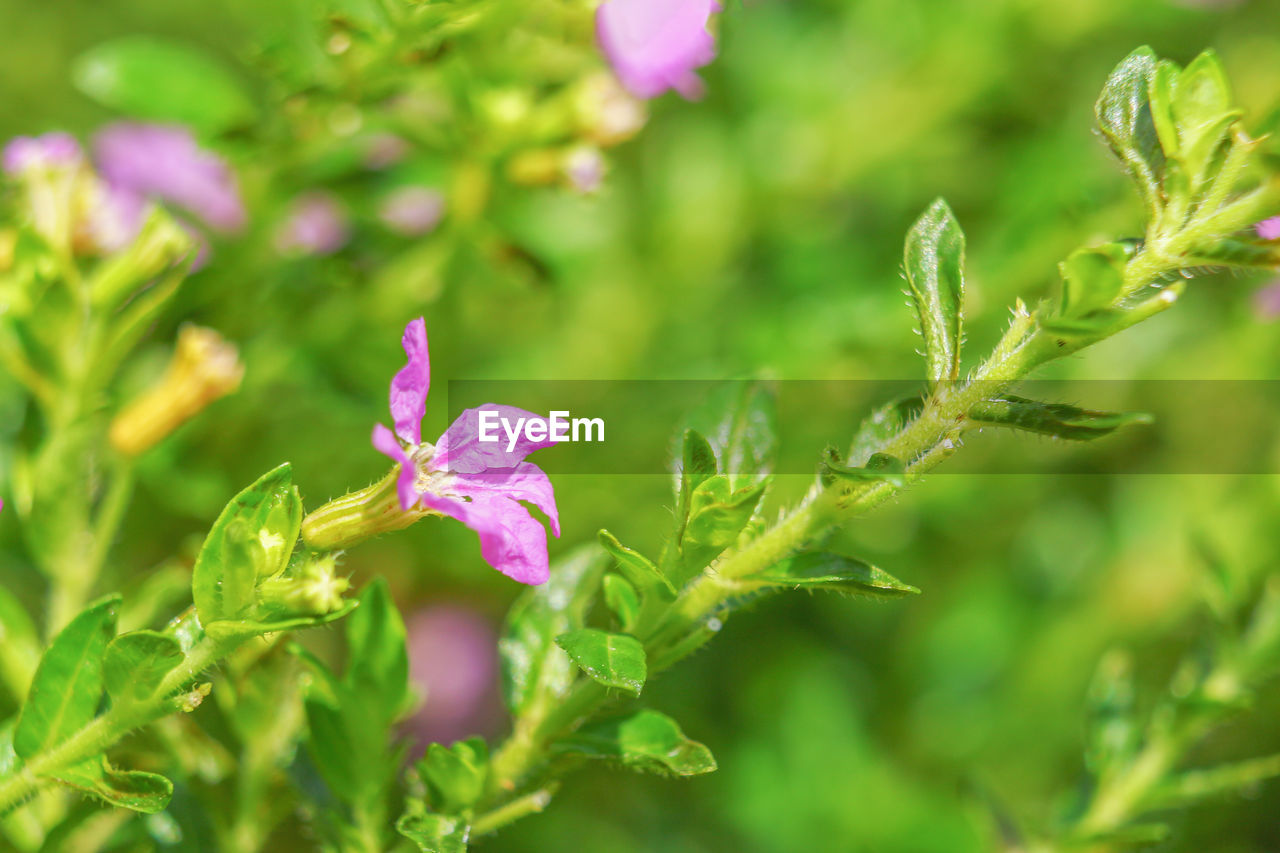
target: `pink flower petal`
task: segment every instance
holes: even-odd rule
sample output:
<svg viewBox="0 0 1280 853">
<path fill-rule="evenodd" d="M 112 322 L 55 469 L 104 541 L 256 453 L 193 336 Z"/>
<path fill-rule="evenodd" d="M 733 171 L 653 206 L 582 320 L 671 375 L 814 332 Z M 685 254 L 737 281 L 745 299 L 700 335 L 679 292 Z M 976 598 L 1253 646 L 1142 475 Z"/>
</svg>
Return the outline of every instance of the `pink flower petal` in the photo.
<svg viewBox="0 0 1280 853">
<path fill-rule="evenodd" d="M 1262 221 L 1255 226 L 1257 235 L 1264 240 L 1273 240 L 1280 239 L 1280 216 L 1276 216 Z"/>
<path fill-rule="evenodd" d="M 597 9 L 596 30 L 599 43 L 620 81 L 637 97 L 652 98 L 674 87 L 689 99 L 701 95 L 701 83 L 692 70 L 710 62 L 715 57 L 715 41 L 706 29 L 710 15 L 721 8 L 715 0 L 607 0 Z"/>
<path fill-rule="evenodd" d="M 390 409 L 394 421 L 396 434 L 409 445 L 421 444 L 421 421 L 425 413 L 426 401 L 430 384 L 430 367 L 427 338 L 424 319 L 420 317 L 407 324 L 402 340 L 402 344 L 408 359 L 406 366 L 399 371 L 392 380 L 390 394 Z"/>
<path fill-rule="evenodd" d="M 526 501 L 535 505 L 549 518 L 552 531 L 557 538 L 561 533 L 553 486 L 545 473 L 533 463 L 523 462 L 513 468 L 493 469 L 485 472 L 457 475 L 453 484 L 453 490 L 462 496 L 476 497 L 486 494 L 500 494 L 514 500 Z"/>
<path fill-rule="evenodd" d="M 372 444 L 378 450 L 400 464 L 400 473 L 397 480 L 397 490 L 401 508 L 407 511 L 417 504 L 420 497 L 416 488 L 416 472 L 414 464 L 392 431 L 382 424 L 376 424 L 372 436 Z"/>
<path fill-rule="evenodd" d="M 518 421 L 541 417 L 518 407 L 486 404 L 465 411 L 452 423 L 438 441 L 433 466 L 453 473 L 472 474 L 517 466 L 533 451 L 556 444 L 549 439 L 538 442 L 527 440 L 522 428 L 512 450 L 507 450 L 509 440 L 501 424 L 497 429 L 498 441 L 479 442 L 479 415 L 481 411 L 494 412 L 514 429 Z"/>
<path fill-rule="evenodd" d="M 430 494 L 422 496 L 424 504 L 464 523 L 478 534 L 483 558 L 496 569 L 520 583 L 538 586 L 549 579 L 549 563 L 545 529 L 522 505 L 501 495 L 490 493 L 479 493 L 468 502 Z"/>
</svg>

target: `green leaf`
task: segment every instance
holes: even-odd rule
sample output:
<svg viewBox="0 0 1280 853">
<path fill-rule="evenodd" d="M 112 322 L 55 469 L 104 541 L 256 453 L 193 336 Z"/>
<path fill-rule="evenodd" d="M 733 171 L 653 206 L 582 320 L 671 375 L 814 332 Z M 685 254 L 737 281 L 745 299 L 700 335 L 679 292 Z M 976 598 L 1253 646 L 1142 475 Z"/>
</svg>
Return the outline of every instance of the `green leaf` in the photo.
<svg viewBox="0 0 1280 853">
<path fill-rule="evenodd" d="M 484 739 L 477 737 L 455 743 L 450 748 L 438 743 L 430 744 L 425 756 L 417 765 L 418 772 L 427 788 L 432 807 L 437 811 L 449 813 L 460 813 L 474 806 L 484 793 L 488 774 L 488 749 Z"/>
<path fill-rule="evenodd" d="M 622 576 L 614 574 L 606 574 L 603 579 L 603 591 L 606 604 L 615 615 L 620 625 L 625 629 L 631 626 L 640 608 L 640 600 L 635 588 Z"/>
<path fill-rule="evenodd" d="M 748 581 L 768 587 L 803 589 L 818 589 L 883 598 L 896 598 L 921 592 L 918 588 L 904 583 L 881 569 L 857 559 L 829 552 L 803 552 L 788 559 L 766 572 L 752 577 Z"/>
<path fill-rule="evenodd" d="M 28 758 L 58 745 L 91 721 L 96 713 L 103 689 L 103 662 L 106 649 L 115 633 L 117 610 L 121 598 L 117 595 L 105 598 L 93 604 L 77 616 L 56 636 L 39 663 L 14 733 L 14 748 L 18 756 Z"/>
<path fill-rule="evenodd" d="M 102 43 L 81 54 L 72 67 L 73 82 L 85 95 L 108 107 L 133 117 L 186 124 L 206 133 L 217 133 L 250 124 L 256 117 L 256 108 L 238 79 L 223 64 L 197 49 L 146 36 L 127 36 Z"/>
<path fill-rule="evenodd" d="M 636 770 L 667 775 L 690 776 L 713 772 L 718 766 L 707 747 L 686 737 L 674 720 L 656 711 L 643 709 L 629 715 L 586 725 L 554 745 L 554 750 L 593 758 L 617 761 Z"/>
<path fill-rule="evenodd" d="M 1064 317 L 1083 317 L 1094 311 L 1111 307 L 1123 291 L 1125 266 L 1134 252 L 1133 244 L 1111 243 L 1102 246 L 1077 250 L 1059 265 L 1064 284 L 1060 315 Z"/>
<path fill-rule="evenodd" d="M 151 696 L 168 672 L 183 660 L 183 653 L 179 644 L 174 638 L 157 632 L 142 630 L 121 635 L 112 640 L 106 649 L 103 669 L 106 691 L 113 701 L 125 703 L 144 700 Z"/>
<path fill-rule="evenodd" d="M 601 530 L 598 535 L 600 543 L 614 559 L 621 572 L 639 589 L 645 592 L 656 590 L 670 598 L 674 597 L 677 590 L 652 561 L 634 550 L 622 545 L 608 530 Z"/>
<path fill-rule="evenodd" d="M 221 640 L 235 638 L 247 638 L 270 633 L 277 633 L 319 626 L 340 620 L 357 609 L 359 602 L 355 600 L 346 600 L 340 609 L 328 613 L 312 616 L 302 616 L 266 621 L 248 619 L 220 620 L 205 626 L 205 634 L 211 638 Z"/>
<path fill-rule="evenodd" d="M 676 472 L 679 497 L 677 511 L 679 523 L 682 527 L 688 516 L 691 494 L 700 484 L 717 473 L 717 464 L 714 450 L 704 436 L 695 429 L 687 429 L 684 434 L 682 451 L 679 468 Z"/>
<path fill-rule="evenodd" d="M 414 842 L 423 853 L 466 853 L 470 826 L 461 818 L 437 814 L 419 813 L 406 813 L 397 820 L 396 829 L 399 833 Z"/>
<path fill-rule="evenodd" d="M 344 679 L 354 695 L 382 710 L 388 725 L 400 716 L 410 701 L 408 673 L 409 669 L 405 629 L 401 616 L 392 599 L 389 586 L 385 578 L 379 577 L 365 587 L 361 594 L 358 607 L 346 624 L 349 657 Z"/>
<path fill-rule="evenodd" d="M 910 292 L 916 308 L 924 341 L 928 375 L 932 385 L 959 377 L 964 283 L 964 235 L 945 201 L 938 199 L 916 221 L 908 234 L 905 249 L 905 270 Z"/>
<path fill-rule="evenodd" d="M 984 401 L 971 408 L 968 416 L 973 422 L 1009 427 L 1070 440 L 1091 440 L 1107 435 L 1124 426 L 1135 424 L 1147 424 L 1152 422 L 1151 416 L 1144 413 L 1111 413 L 1087 410 L 1065 404 L 1050 404 L 1009 395 L 1001 399 Z"/>
<path fill-rule="evenodd" d="M 846 458 L 848 464 L 859 466 L 866 465 L 872 455 L 878 452 L 909 423 L 918 417 L 923 408 L 924 400 L 919 394 L 895 400 L 877 409 L 862 421 L 852 441 Z"/>
<path fill-rule="evenodd" d="M 586 674 L 596 681 L 608 687 L 624 690 L 639 696 L 647 677 L 646 655 L 642 644 L 631 635 L 611 633 L 591 628 L 582 628 L 558 636 L 555 641 Z"/>
<path fill-rule="evenodd" d="M 776 451 L 776 399 L 772 387 L 762 381 L 738 381 L 721 384 L 712 390 L 705 401 L 686 417 L 686 427 L 696 432 L 705 439 L 713 450 L 718 461 L 717 470 L 728 477 L 732 488 L 737 488 L 757 482 L 770 472 Z M 677 471 L 676 494 L 683 489 L 683 477 Z M 699 470 L 708 474 L 714 473 L 703 460 Z"/>
<path fill-rule="evenodd" d="M 1191 175 L 1203 177 L 1208 174 L 1217 148 L 1226 139 L 1230 127 L 1243 112 L 1232 108 L 1232 97 L 1225 71 L 1215 53 L 1210 50 L 1202 53 L 1178 75 L 1174 96 L 1174 111 L 1181 143 L 1181 155 Z"/>
<path fill-rule="evenodd" d="M 169 779 L 163 776 L 147 772 L 118 770 L 112 767 L 102 756 L 58 772 L 52 777 L 66 785 L 101 798 L 108 804 L 148 814 L 160 812 L 168 805 L 173 793 L 173 786 Z"/>
<path fill-rule="evenodd" d="M 555 642 L 556 636 L 581 627 L 609 560 L 604 551 L 594 544 L 578 548 L 553 563 L 547 584 L 527 589 L 509 611 L 499 650 L 503 664 L 503 693 L 508 708 L 516 717 L 530 712 L 536 706 L 545 706 L 563 697 L 572 683 L 574 672 L 573 662 Z"/>
<path fill-rule="evenodd" d="M 1109 769 L 1124 766 L 1137 752 L 1141 744 L 1142 733 L 1136 717 L 1135 696 L 1131 661 L 1126 654 L 1114 651 L 1103 656 L 1096 670 L 1088 691 L 1085 757 L 1087 766 L 1096 778 Z"/>
<path fill-rule="evenodd" d="M 291 480 L 291 466 L 287 463 L 270 471 L 237 495 L 222 511 L 207 537 L 194 567 L 192 582 L 193 597 L 201 622 L 209 629 L 217 621 L 240 619 L 251 614 L 255 601 L 254 590 L 258 581 L 275 575 L 284 570 L 297 538 L 302 509 L 301 501 Z"/>
<path fill-rule="evenodd" d="M 1113 151 L 1137 183 L 1150 210 L 1154 211 L 1160 204 L 1160 182 L 1164 164 L 1164 153 L 1160 146 L 1152 116 L 1149 93 L 1156 66 L 1156 56 L 1150 47 L 1142 47 L 1132 53 L 1113 71 L 1094 106 L 1098 125 Z"/>
<path fill-rule="evenodd" d="M 682 541 L 721 550 L 733 544 L 751 519 L 769 482 L 765 479 L 730 493 L 730 479 L 723 475 L 718 475 L 705 481 L 693 492 L 690 503 L 690 515 Z"/>
<path fill-rule="evenodd" d="M 858 484 L 867 482 L 884 481 L 898 488 L 904 487 L 906 481 L 906 467 L 902 460 L 884 453 L 873 453 L 867 461 L 866 465 L 861 467 L 851 467 L 842 465 L 834 448 L 827 448 L 820 466 L 820 477 L 824 486 L 829 486 L 838 482 Z"/>
</svg>

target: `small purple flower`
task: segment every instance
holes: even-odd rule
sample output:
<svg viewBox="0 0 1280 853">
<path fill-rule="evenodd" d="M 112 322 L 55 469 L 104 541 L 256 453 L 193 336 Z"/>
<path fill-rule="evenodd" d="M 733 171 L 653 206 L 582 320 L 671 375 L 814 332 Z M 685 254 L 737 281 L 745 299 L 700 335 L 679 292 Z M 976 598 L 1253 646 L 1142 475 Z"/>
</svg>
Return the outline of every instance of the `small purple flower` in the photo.
<svg viewBox="0 0 1280 853">
<path fill-rule="evenodd" d="M 629 91 L 641 98 L 652 98 L 674 88 L 687 99 L 697 99 L 704 91 L 703 83 L 693 70 L 712 61 L 715 56 L 715 41 L 706 29 L 710 15 L 721 8 L 717 0 L 606 0 L 596 11 L 596 30 L 598 42 L 620 80 Z"/>
<path fill-rule="evenodd" d="M 94 138 L 94 150 L 99 169 L 112 191 L 121 198 L 116 202 L 121 208 L 141 210 L 143 199 L 158 199 L 170 202 L 193 214 L 213 229 L 224 232 L 235 232 L 245 225 L 246 215 L 233 173 L 222 159 L 200 147 L 192 134 L 181 126 L 129 123 L 117 123 L 104 128 Z"/>
<path fill-rule="evenodd" d="M 322 192 L 311 192 L 295 200 L 288 216 L 276 235 L 276 247 L 284 252 L 314 255 L 327 255 L 338 251 L 348 242 L 350 232 L 347 214 L 340 201 L 330 194 Z"/>
<path fill-rule="evenodd" d="M 1255 227 L 1256 232 L 1259 237 L 1264 240 L 1273 240 L 1280 239 L 1280 216 L 1276 216 L 1259 222 Z"/>
<path fill-rule="evenodd" d="M 1263 286 L 1254 292 L 1253 299 L 1255 315 L 1260 319 L 1266 321 L 1274 321 L 1280 318 L 1280 279 Z"/>
<path fill-rule="evenodd" d="M 379 217 L 390 229 L 403 236 L 420 236 L 433 231 L 444 215 L 445 201 L 443 194 L 435 189 L 418 186 L 406 186 L 391 192 L 383 201 L 379 208 Z"/>
<path fill-rule="evenodd" d="M 402 342 L 408 361 L 391 381 L 390 406 L 395 432 L 380 423 L 374 427 L 372 442 L 374 447 L 401 465 L 397 485 L 401 508 L 406 511 L 420 505 L 461 521 L 479 534 L 482 556 L 495 568 L 518 582 L 534 585 L 545 583 L 550 575 L 545 528 L 518 501 L 529 501 L 547 515 L 554 535 L 559 536 L 560 528 L 553 488 L 545 472 L 523 459 L 535 450 L 552 445 L 553 440 L 534 442 L 522 436 L 509 447 L 506 441 L 480 442 L 479 411 L 492 411 L 510 422 L 537 416 L 516 407 L 488 405 L 464 411 L 434 445 L 422 443 L 421 428 L 430 381 L 428 346 L 424 319 L 418 317 L 407 325 Z"/>
<path fill-rule="evenodd" d="M 12 177 L 37 169 L 72 167 L 80 165 L 84 160 L 82 149 L 74 137 L 64 132 L 52 132 L 36 137 L 15 136 L 5 147 L 3 154 L 3 168 L 5 173 Z"/>
</svg>

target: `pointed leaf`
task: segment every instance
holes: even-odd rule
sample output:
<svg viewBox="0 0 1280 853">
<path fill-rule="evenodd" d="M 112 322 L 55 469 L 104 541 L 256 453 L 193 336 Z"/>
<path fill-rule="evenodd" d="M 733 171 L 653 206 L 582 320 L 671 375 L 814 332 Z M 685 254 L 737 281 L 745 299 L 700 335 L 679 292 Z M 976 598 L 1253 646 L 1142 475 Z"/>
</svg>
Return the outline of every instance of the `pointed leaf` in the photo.
<svg viewBox="0 0 1280 853">
<path fill-rule="evenodd" d="M 103 660 L 108 644 L 114 636 L 120 596 L 111 596 L 92 605 L 73 619 L 54 639 L 40 661 L 14 733 L 14 748 L 18 756 L 28 758 L 58 745 L 91 721 L 96 713 L 103 689 Z"/>
<path fill-rule="evenodd" d="M 409 702 L 409 669 L 405 628 L 402 618 L 391 597 L 390 588 L 385 578 L 380 577 L 366 586 L 359 599 L 359 604 L 346 624 L 349 657 L 344 680 L 355 696 L 380 710 L 388 725 L 398 718 Z"/>
<path fill-rule="evenodd" d="M 906 481 L 906 467 L 902 460 L 884 453 L 873 453 L 863 467 L 852 467 L 841 465 L 834 448 L 828 448 L 820 465 L 820 475 L 823 485 L 828 486 L 838 482 L 858 484 L 877 481 L 885 481 L 898 488 L 904 487 Z"/>
<path fill-rule="evenodd" d="M 1064 284 L 1060 315 L 1064 317 L 1083 317 L 1096 310 L 1108 308 L 1117 300 L 1123 290 L 1125 265 L 1134 252 L 1133 244 L 1111 243 L 1099 247 L 1079 249 L 1059 265 Z"/>
<path fill-rule="evenodd" d="M 484 793 L 488 774 L 488 749 L 484 740 L 477 737 L 455 743 L 450 748 L 438 743 L 430 744 L 426 754 L 416 767 L 427 788 L 431 805 L 437 811 L 456 814 L 473 807 Z"/>
<path fill-rule="evenodd" d="M 969 417 L 974 422 L 1009 427 L 1070 440 L 1088 440 L 1107 435 L 1124 426 L 1151 423 L 1152 417 L 1144 413 L 1110 413 L 1081 409 L 1070 405 L 1045 403 L 1009 395 L 1001 399 L 989 400 L 976 405 L 970 410 Z"/>
<path fill-rule="evenodd" d="M 557 751 L 600 759 L 614 760 L 634 769 L 666 775 L 691 776 L 714 771 L 717 767 L 714 757 L 704 745 L 686 737 L 674 720 L 656 711 L 644 709 L 629 715 L 586 725 L 554 745 Z"/>
<path fill-rule="evenodd" d="M 754 576 L 748 580 L 766 587 L 805 589 L 821 589 L 852 594 L 884 598 L 895 598 L 921 592 L 918 588 L 904 583 L 883 570 L 857 559 L 829 552 L 804 552 L 784 561 L 765 573 Z"/>
<path fill-rule="evenodd" d="M 726 382 L 711 391 L 706 400 L 685 418 L 686 427 L 703 436 L 715 453 L 718 463 L 716 470 L 729 478 L 731 488 L 736 489 L 756 482 L 770 471 L 776 451 L 776 400 L 772 387 L 761 381 Z M 677 471 L 676 494 L 683 488 L 683 479 Z M 709 475 L 714 472 L 708 466 L 700 469 Z"/>
<path fill-rule="evenodd" d="M 606 604 L 616 617 L 624 629 L 630 627 L 640 608 L 640 600 L 635 588 L 622 576 L 614 574 L 606 574 L 603 580 L 603 591 Z"/>
<path fill-rule="evenodd" d="M 907 237 L 905 251 L 905 267 L 908 284 L 920 320 L 920 330 L 924 339 L 928 376 L 932 385 L 959 377 L 964 281 L 963 272 L 965 244 L 964 235 L 945 201 L 937 199 L 912 227 Z"/>
<path fill-rule="evenodd" d="M 1098 125 L 1113 151 L 1133 177 L 1150 209 L 1158 208 L 1160 196 L 1160 179 L 1164 164 L 1164 153 L 1160 147 L 1151 113 L 1149 92 L 1156 65 L 1156 56 L 1150 47 L 1142 47 L 1132 53 L 1111 73 L 1095 106 Z"/>
<path fill-rule="evenodd" d="M 396 829 L 399 833 L 414 842 L 423 853 L 466 853 L 470 826 L 461 818 L 437 814 L 419 813 L 406 813 L 397 820 Z"/>
<path fill-rule="evenodd" d="M 624 690 L 639 696 L 647 677 L 646 655 L 642 644 L 631 635 L 611 633 L 591 628 L 582 628 L 556 637 L 556 642 L 583 671 L 594 680 L 606 686 Z"/>
<path fill-rule="evenodd" d="M 704 481 L 717 474 L 717 463 L 714 451 L 708 441 L 697 430 L 687 429 L 684 434 L 679 470 L 676 471 L 679 497 L 677 512 L 678 522 L 682 527 L 689 514 L 689 503 L 692 492 Z"/>
<path fill-rule="evenodd" d="M 765 479 L 731 493 L 729 477 L 719 475 L 703 482 L 692 494 L 689 519 L 684 535 L 684 541 L 716 549 L 723 549 L 734 543 L 752 517 L 769 481 Z"/>
<path fill-rule="evenodd" d="M 104 664 L 104 681 L 107 692 L 113 701 L 124 703 L 143 700 L 151 696 L 168 672 L 183 660 L 183 653 L 177 640 L 161 633 L 143 630 L 117 636 L 106 648 Z"/>
<path fill-rule="evenodd" d="M 100 798 L 108 804 L 150 814 L 160 812 L 168 805 L 173 793 L 173 786 L 169 779 L 161 775 L 140 771 L 117 770 L 110 765 L 103 756 L 58 772 L 53 777 L 64 784 Z"/>
<path fill-rule="evenodd" d="M 677 591 L 670 581 L 665 577 L 654 563 L 636 551 L 622 545 L 608 530 L 601 530 L 598 535 L 602 546 L 614 559 L 621 572 L 641 591 L 657 590 L 669 597 L 674 597 Z"/>
</svg>

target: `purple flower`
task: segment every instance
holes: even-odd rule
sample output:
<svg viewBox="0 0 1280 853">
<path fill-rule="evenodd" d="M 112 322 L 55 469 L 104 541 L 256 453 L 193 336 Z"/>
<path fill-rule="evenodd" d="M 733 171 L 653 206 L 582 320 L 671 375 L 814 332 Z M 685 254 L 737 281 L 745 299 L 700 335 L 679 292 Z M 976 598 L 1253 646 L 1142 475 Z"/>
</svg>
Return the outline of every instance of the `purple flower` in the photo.
<svg viewBox="0 0 1280 853">
<path fill-rule="evenodd" d="M 424 742 L 447 743 L 497 727 L 502 719 L 498 688 L 499 674 L 497 647 L 498 639 L 491 623 L 483 614 L 461 602 L 431 605 L 407 616 L 406 623 L 410 678 L 429 698 L 408 721 L 408 728 Z"/>
<path fill-rule="evenodd" d="M 1255 227 L 1256 232 L 1259 237 L 1264 240 L 1273 240 L 1280 239 L 1280 216 L 1276 216 L 1259 222 Z"/>
<path fill-rule="evenodd" d="M 606 0 L 596 11 L 596 30 L 598 42 L 620 80 L 629 91 L 641 98 L 652 98 L 672 88 L 688 99 L 700 97 L 704 89 L 702 82 L 693 70 L 712 61 L 715 55 L 715 41 L 706 29 L 710 15 L 721 8 L 717 0 Z"/>
<path fill-rule="evenodd" d="M 420 236 L 433 230 L 438 224 L 443 216 L 445 208 L 445 200 L 443 194 L 435 189 L 417 186 L 407 186 L 395 190 L 384 199 L 379 209 L 379 217 L 390 229 L 404 236 Z"/>
<path fill-rule="evenodd" d="M 1274 321 L 1280 318 L 1280 279 L 1263 286 L 1255 291 L 1253 299 L 1255 314 L 1258 318 L 1267 321 Z"/>
<path fill-rule="evenodd" d="M 116 205 L 140 219 L 144 199 L 158 199 L 170 202 L 193 214 L 213 229 L 224 232 L 237 231 L 245 225 L 246 216 L 233 173 L 220 157 L 201 148 L 188 130 L 179 126 L 132 123 L 117 123 L 104 128 L 94 138 L 94 150 L 99 169 L 117 199 Z"/>
<path fill-rule="evenodd" d="M 293 203 L 291 211 L 276 236 L 276 246 L 280 251 L 314 255 L 327 255 L 338 251 L 346 244 L 350 235 L 347 214 L 340 202 L 331 194 L 320 192 L 313 192 L 302 196 Z"/>
<path fill-rule="evenodd" d="M 3 169 L 7 175 L 16 176 L 35 169 L 42 169 L 79 166 L 83 161 L 83 153 L 77 140 L 69 134 L 61 132 L 52 132 L 36 137 L 15 136 L 5 147 L 3 154 Z"/>
<path fill-rule="evenodd" d="M 418 504 L 461 521 L 479 534 L 482 556 L 495 568 L 518 582 L 534 585 L 545 583 L 549 576 L 546 531 L 518 501 L 531 502 L 547 515 L 553 532 L 558 538 L 560 529 L 553 488 L 544 471 L 523 459 L 535 450 L 556 443 L 550 440 L 532 441 L 523 434 L 513 441 L 480 442 L 479 411 L 493 412 L 510 423 L 537 416 L 516 407 L 488 405 L 464 411 L 434 445 L 422 443 L 421 428 L 430 381 L 428 346 L 424 319 L 418 317 L 407 325 L 402 342 L 408 361 L 391 381 L 390 409 L 395 427 L 394 432 L 381 424 L 375 426 L 372 438 L 374 447 L 401 465 L 397 484 L 400 507 L 407 512 Z"/>
</svg>

